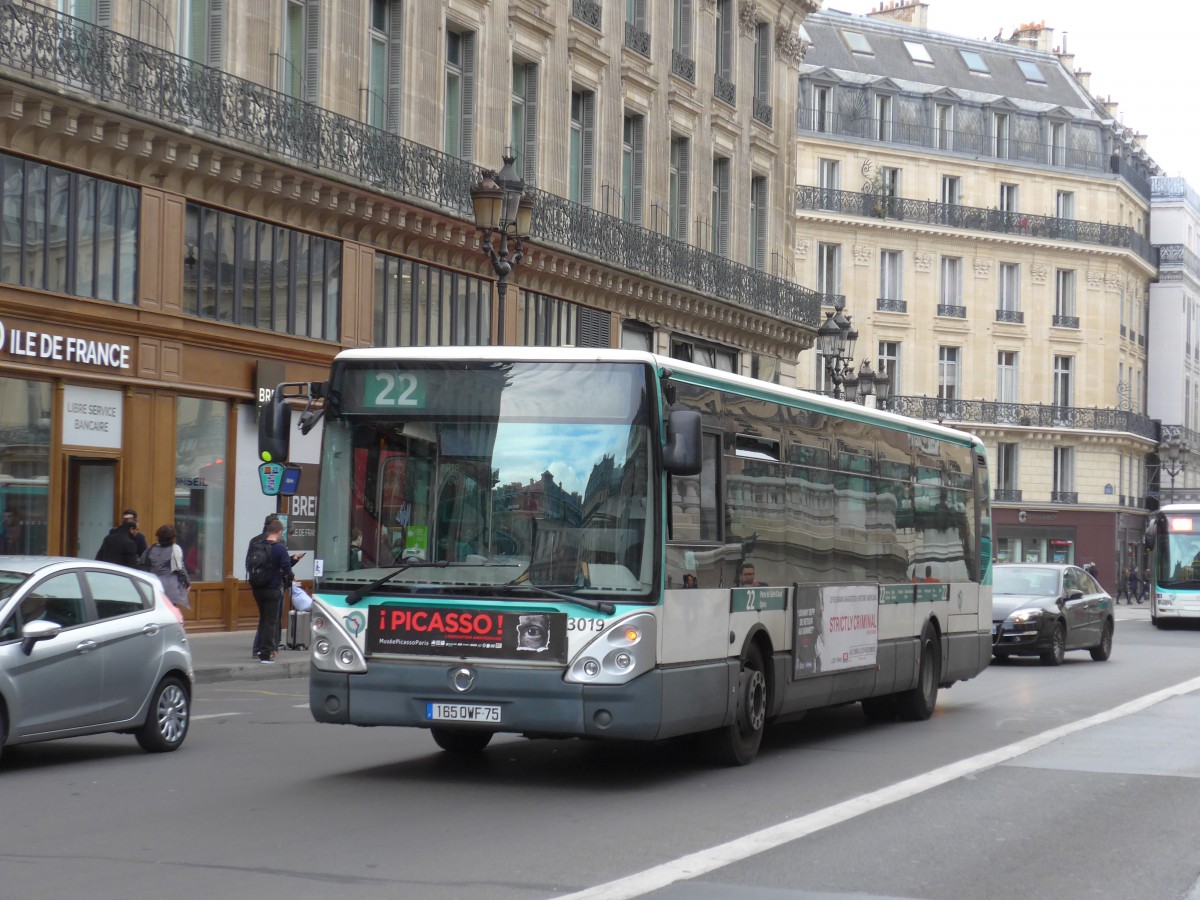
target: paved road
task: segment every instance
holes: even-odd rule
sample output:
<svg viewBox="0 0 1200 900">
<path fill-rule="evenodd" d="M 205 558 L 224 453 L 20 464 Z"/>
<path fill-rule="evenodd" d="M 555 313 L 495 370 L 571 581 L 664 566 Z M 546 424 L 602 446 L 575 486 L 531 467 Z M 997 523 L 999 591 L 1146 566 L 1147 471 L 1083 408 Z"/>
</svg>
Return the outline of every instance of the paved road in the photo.
<svg viewBox="0 0 1200 900">
<path fill-rule="evenodd" d="M 205 684 L 198 690 L 193 731 L 181 752 L 162 756 L 142 755 L 131 738 L 110 736 L 10 749 L 0 763 L 0 896 L 27 898 L 374 898 L 541 898 L 571 896 L 778 900 L 823 897 L 986 898 L 998 896 L 1196 898 L 1200 858 L 1200 680 L 1178 695 L 1152 703 L 1141 698 L 1200 677 L 1200 630 L 1158 632 L 1136 611 L 1122 613 L 1113 660 L 1102 665 L 1077 652 L 1058 670 L 1019 660 L 993 667 L 976 680 L 944 692 L 931 722 L 869 725 L 852 705 L 770 731 L 759 761 L 745 769 L 712 769 L 686 741 L 646 747 L 498 738 L 481 758 L 463 761 L 439 753 L 425 732 L 316 725 L 308 716 L 305 683 L 301 678 Z"/>
</svg>

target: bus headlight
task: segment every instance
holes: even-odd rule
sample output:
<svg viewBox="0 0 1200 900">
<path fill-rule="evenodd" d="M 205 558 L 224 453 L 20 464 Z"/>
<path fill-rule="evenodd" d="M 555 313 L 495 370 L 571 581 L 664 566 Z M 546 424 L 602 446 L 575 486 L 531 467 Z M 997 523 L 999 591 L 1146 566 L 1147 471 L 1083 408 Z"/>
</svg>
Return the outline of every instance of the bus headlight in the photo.
<svg viewBox="0 0 1200 900">
<path fill-rule="evenodd" d="M 1157 596 L 1158 605 L 1161 607 L 1169 607 L 1174 605 L 1175 595 L 1170 593 L 1162 593 Z"/>
<path fill-rule="evenodd" d="M 342 625 L 339 617 L 318 599 L 314 598 L 313 614 L 311 619 L 313 632 L 311 658 L 311 664 L 318 670 L 345 673 L 362 673 L 368 671 L 365 659 L 355 640 Z"/>
<path fill-rule="evenodd" d="M 572 662 L 564 676 L 564 680 L 569 683 L 600 684 L 623 684 L 652 669 L 656 663 L 657 621 L 652 613 L 640 612 L 615 622 L 591 641 Z"/>
</svg>

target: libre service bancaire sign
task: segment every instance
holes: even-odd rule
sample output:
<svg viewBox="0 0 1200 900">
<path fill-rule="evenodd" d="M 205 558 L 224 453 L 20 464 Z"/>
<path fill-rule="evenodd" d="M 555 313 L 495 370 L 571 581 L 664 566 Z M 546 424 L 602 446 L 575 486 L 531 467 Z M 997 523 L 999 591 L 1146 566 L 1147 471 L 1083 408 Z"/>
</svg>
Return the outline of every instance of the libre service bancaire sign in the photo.
<svg viewBox="0 0 1200 900">
<path fill-rule="evenodd" d="M 130 345 L 115 341 L 57 334 L 20 327 L 13 327 L 0 320 L 0 355 L 25 360 L 37 360 L 68 363 L 81 366 L 120 370 L 132 369 L 132 349 Z"/>
<path fill-rule="evenodd" d="M 120 449 L 122 445 L 123 399 L 120 391 L 66 384 L 64 388 L 62 443 L 66 445 L 107 449 Z"/>
</svg>

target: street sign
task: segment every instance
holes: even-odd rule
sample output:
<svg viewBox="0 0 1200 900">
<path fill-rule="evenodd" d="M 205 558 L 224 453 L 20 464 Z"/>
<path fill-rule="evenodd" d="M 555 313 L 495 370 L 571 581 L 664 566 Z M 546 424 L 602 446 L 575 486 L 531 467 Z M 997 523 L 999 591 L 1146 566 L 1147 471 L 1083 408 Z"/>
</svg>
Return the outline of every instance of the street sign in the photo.
<svg viewBox="0 0 1200 900">
<path fill-rule="evenodd" d="M 277 496 L 282 486 L 285 472 L 285 466 L 279 463 L 268 462 L 259 465 L 259 474 L 262 493 L 267 496 Z"/>
<path fill-rule="evenodd" d="M 294 465 L 288 465 L 284 467 L 279 493 L 286 496 L 290 496 L 295 494 L 299 486 L 302 470 L 300 466 Z"/>
</svg>

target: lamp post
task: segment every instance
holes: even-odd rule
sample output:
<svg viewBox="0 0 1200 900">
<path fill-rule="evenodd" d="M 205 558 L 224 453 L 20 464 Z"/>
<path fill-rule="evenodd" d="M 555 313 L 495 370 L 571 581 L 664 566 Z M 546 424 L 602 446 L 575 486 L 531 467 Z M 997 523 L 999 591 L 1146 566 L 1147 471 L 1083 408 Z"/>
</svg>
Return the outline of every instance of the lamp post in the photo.
<svg viewBox="0 0 1200 900">
<path fill-rule="evenodd" d="M 1170 503 L 1175 501 L 1175 479 L 1186 469 L 1186 447 L 1178 436 L 1172 436 L 1160 445 L 1160 464 L 1162 469 L 1170 477 Z"/>
<path fill-rule="evenodd" d="M 826 319 L 818 329 L 816 338 L 817 352 L 823 357 L 827 374 L 834 387 L 833 396 L 865 405 L 867 397 L 875 395 L 877 408 L 885 408 L 890 394 L 891 380 L 885 369 L 876 375 L 867 358 L 855 369 L 855 349 L 858 333 L 852 324 L 851 316 L 844 314 L 844 301 L 838 299 L 832 312 L 826 311 Z"/>
<path fill-rule="evenodd" d="M 513 269 L 523 258 L 522 242 L 528 238 L 534 204 L 514 166 L 516 158 L 509 147 L 502 158 L 504 165 L 498 173 L 487 170 L 483 171 L 481 179 L 470 191 L 476 227 L 481 232 L 481 250 L 488 257 L 497 278 L 498 304 L 498 343 L 503 343 L 502 337 L 506 311 L 505 306 L 508 279 Z"/>
</svg>

